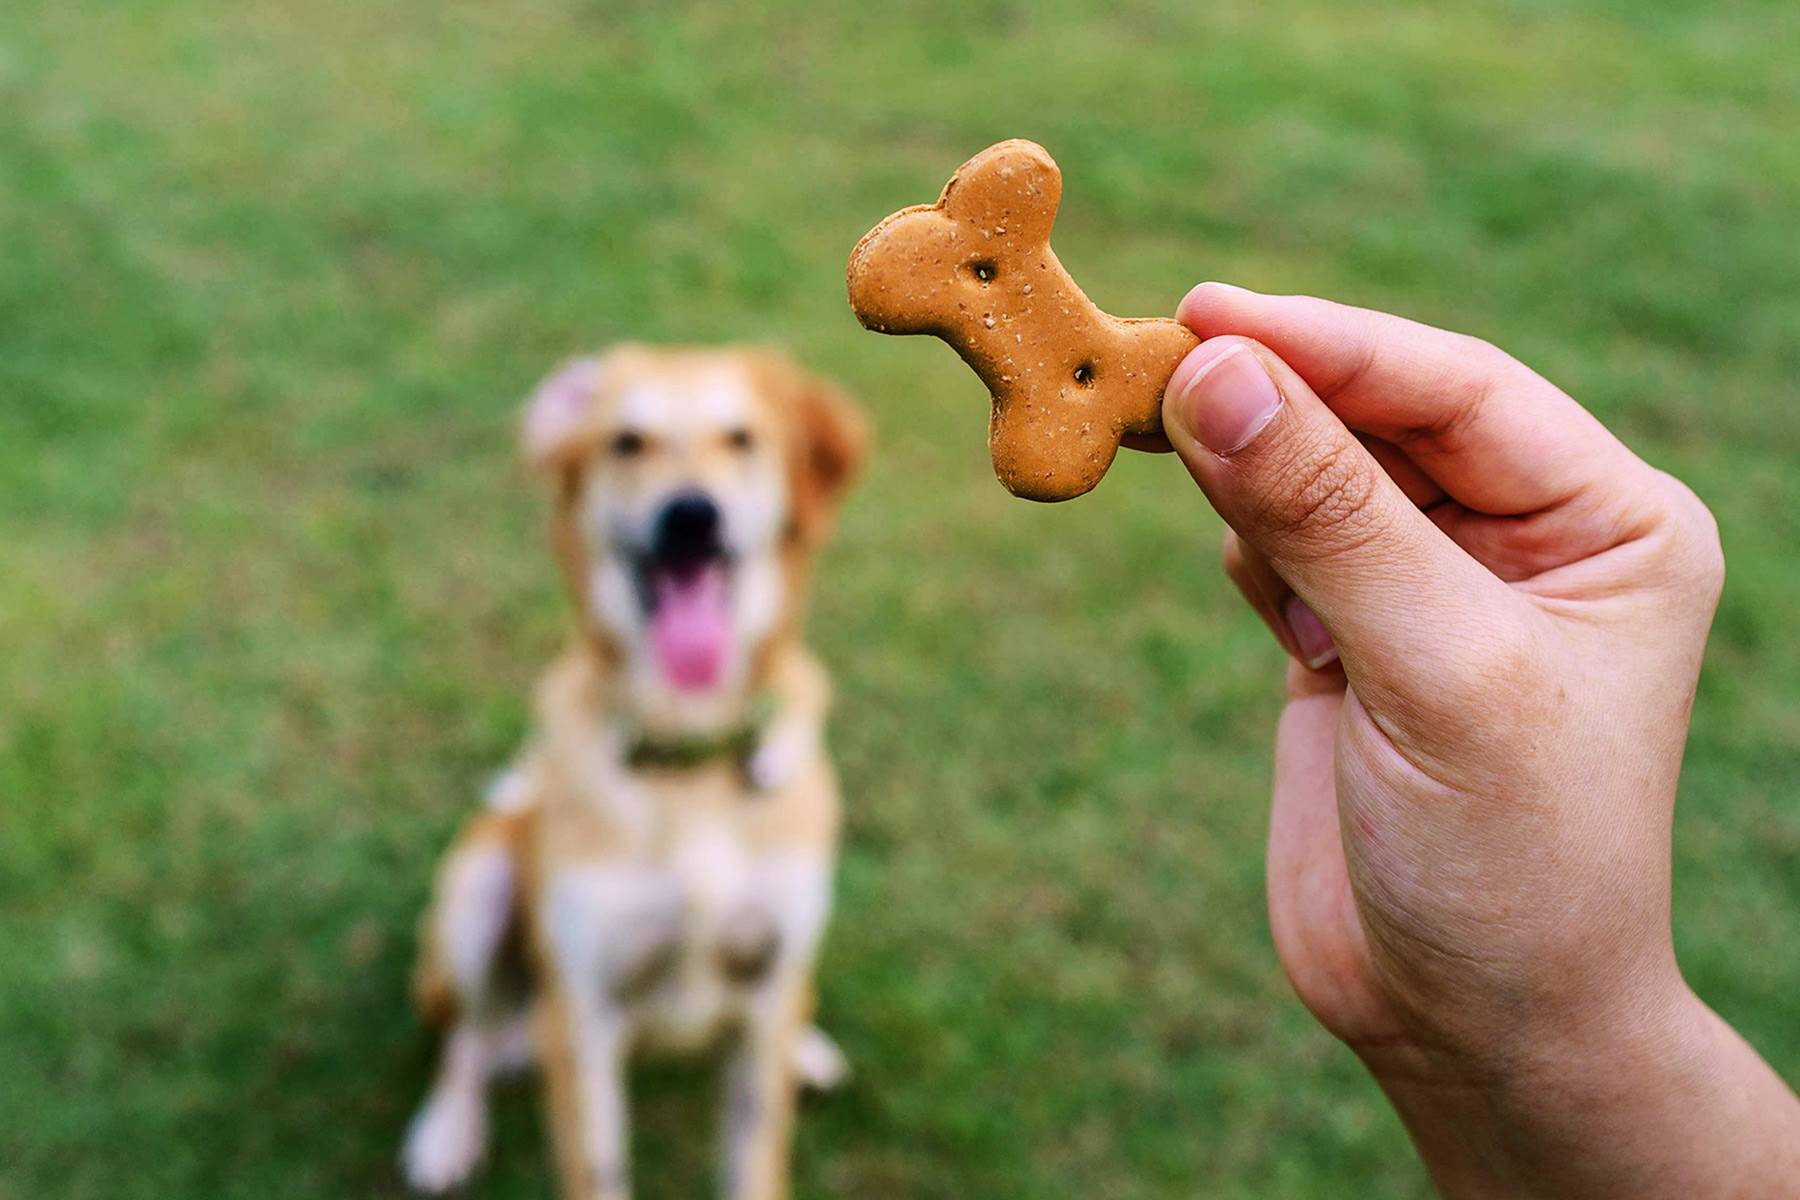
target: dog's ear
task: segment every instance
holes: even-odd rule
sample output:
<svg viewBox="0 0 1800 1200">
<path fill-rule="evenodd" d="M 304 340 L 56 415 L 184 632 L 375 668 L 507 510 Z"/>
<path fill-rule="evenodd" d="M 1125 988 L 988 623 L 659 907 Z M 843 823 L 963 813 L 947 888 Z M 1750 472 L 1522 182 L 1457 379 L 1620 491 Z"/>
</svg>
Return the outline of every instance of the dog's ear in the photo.
<svg viewBox="0 0 1800 1200">
<path fill-rule="evenodd" d="M 592 403 L 603 376 L 602 359 L 590 356 L 564 361 L 538 385 L 526 405 L 521 432 L 521 446 L 524 459 L 533 469 L 549 471 L 572 462 L 584 447 L 589 434 Z"/>
<path fill-rule="evenodd" d="M 803 544 L 818 545 L 829 536 L 838 504 L 866 460 L 870 438 L 868 422 L 858 407 L 836 385 L 797 369 L 791 369 L 792 383 L 791 401 L 792 427 L 794 431 L 792 507 L 794 533 Z"/>
</svg>

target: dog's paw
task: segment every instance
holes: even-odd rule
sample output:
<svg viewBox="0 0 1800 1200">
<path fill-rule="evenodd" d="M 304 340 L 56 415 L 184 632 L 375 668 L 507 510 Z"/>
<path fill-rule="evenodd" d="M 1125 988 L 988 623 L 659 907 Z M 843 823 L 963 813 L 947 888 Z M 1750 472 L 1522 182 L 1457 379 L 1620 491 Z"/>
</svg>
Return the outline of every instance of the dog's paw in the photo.
<svg viewBox="0 0 1800 1200">
<path fill-rule="evenodd" d="M 826 1093 L 836 1090 L 849 1079 L 850 1069 L 846 1058 L 834 1041 L 817 1026 L 809 1026 L 800 1035 L 793 1047 L 793 1068 L 802 1087 L 815 1092 Z"/>
<path fill-rule="evenodd" d="M 400 1161 L 408 1185 L 421 1193 L 436 1194 L 448 1191 L 469 1179 L 484 1153 L 487 1129 L 485 1102 L 479 1094 L 458 1090 L 434 1092 L 408 1129 Z"/>
</svg>

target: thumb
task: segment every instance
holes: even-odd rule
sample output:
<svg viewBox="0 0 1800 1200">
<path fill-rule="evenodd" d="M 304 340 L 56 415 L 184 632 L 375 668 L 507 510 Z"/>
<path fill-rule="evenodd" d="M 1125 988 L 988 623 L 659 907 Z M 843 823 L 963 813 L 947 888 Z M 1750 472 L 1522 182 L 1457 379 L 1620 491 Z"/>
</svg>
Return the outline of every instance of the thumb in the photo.
<svg viewBox="0 0 1800 1200">
<path fill-rule="evenodd" d="M 1298 375 L 1266 347 L 1247 338 L 1217 337 L 1202 343 L 1177 367 L 1165 391 L 1163 421 L 1168 440 L 1219 513 L 1245 543 L 1259 552 L 1332 635 L 1352 682 L 1396 685 L 1406 692 L 1428 684 L 1431 664 L 1472 634 L 1485 639 L 1514 599 L 1503 583 L 1443 534 L 1405 495 L 1354 435 Z M 1290 621 L 1307 619 L 1303 612 L 1285 614 Z"/>
</svg>

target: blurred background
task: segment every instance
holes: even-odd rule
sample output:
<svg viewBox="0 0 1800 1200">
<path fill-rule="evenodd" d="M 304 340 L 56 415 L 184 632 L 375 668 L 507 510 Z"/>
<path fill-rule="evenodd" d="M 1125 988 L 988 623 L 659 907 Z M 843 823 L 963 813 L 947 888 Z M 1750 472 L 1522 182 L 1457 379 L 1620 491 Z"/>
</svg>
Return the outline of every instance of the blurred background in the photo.
<svg viewBox="0 0 1800 1200">
<path fill-rule="evenodd" d="M 861 333 L 843 301 L 842 265 L 856 237 L 894 207 L 931 200 L 957 162 L 1007 135 L 1046 143 L 1067 174 L 1056 246 L 1075 277 L 1111 312 L 1160 315 L 1204 277 L 1371 304 L 1494 339 L 1569 389 L 1653 462 L 1688 479 L 1720 516 L 1731 571 L 1703 682 L 1677 826 L 1676 939 L 1693 984 L 1793 1082 L 1800 1074 L 1800 604 L 1793 595 L 1800 538 L 1800 8 L 1787 1 L 1335 5 L 1324 0 L 1081 5 L 960 0 L 863 6 L 278 0 L 9 1 L 0 28 L 0 1198 L 393 1195 L 398 1137 L 429 1073 L 429 1043 L 404 1006 L 414 927 L 436 855 L 525 728 L 527 687 L 569 624 L 540 526 L 545 504 L 514 463 L 515 406 L 555 359 L 620 338 L 776 341 L 847 384 L 874 413 L 880 450 L 822 570 L 812 629 L 841 695 L 832 734 L 850 810 L 837 913 L 822 967 L 822 1017 L 856 1067 L 849 1092 L 807 1107 L 796 1156 L 800 1196 L 1425 1197 L 1423 1177 L 1375 1087 L 1293 1001 L 1270 948 L 1261 894 L 1267 744 L 1278 701 L 1281 655 L 1216 569 L 1219 526 L 1173 460 L 1127 455 L 1093 496 L 1053 509 L 1012 501 L 990 477 L 981 386 L 941 344 Z M 637 1141 L 643 1196 L 702 1195 L 712 1160 L 710 1077 L 684 1067 L 645 1075 Z M 535 1088 L 514 1084 L 499 1099 L 497 1149 L 477 1196 L 548 1194 Z"/>
</svg>

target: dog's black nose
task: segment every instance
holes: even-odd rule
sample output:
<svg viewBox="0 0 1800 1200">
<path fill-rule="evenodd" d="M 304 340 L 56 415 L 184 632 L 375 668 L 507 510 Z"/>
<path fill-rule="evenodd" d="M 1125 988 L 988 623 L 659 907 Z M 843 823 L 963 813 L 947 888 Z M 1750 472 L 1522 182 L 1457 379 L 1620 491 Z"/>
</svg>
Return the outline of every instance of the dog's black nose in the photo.
<svg viewBox="0 0 1800 1200">
<path fill-rule="evenodd" d="M 722 552 L 721 539 L 721 513 L 716 503 L 704 492 L 690 491 L 679 494 L 667 503 L 656 521 L 652 546 L 652 555 L 660 561 L 673 564 L 691 563 L 718 555 Z"/>
</svg>

